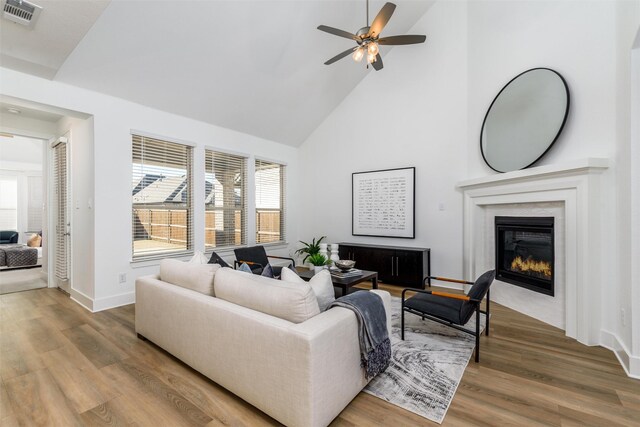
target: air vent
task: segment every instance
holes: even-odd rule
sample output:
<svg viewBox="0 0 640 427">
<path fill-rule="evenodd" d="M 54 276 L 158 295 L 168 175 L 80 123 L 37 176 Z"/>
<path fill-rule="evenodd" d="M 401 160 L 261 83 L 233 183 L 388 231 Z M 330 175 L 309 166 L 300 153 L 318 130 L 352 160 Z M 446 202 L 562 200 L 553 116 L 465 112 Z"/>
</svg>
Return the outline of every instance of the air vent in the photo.
<svg viewBox="0 0 640 427">
<path fill-rule="evenodd" d="M 28 2 L 24 0 L 4 0 L 3 16 L 4 18 L 13 22 L 29 27 L 33 27 L 42 9 L 42 7 Z"/>
</svg>

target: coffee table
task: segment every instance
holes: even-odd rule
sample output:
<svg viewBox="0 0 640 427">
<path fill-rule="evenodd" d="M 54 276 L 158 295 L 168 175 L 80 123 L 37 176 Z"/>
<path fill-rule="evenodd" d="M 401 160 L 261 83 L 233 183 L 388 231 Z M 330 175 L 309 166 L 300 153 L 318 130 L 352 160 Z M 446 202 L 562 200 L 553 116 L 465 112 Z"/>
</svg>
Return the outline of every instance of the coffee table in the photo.
<svg viewBox="0 0 640 427">
<path fill-rule="evenodd" d="M 365 281 L 372 281 L 372 289 L 378 289 L 378 272 L 372 271 L 362 270 L 362 275 L 357 276 L 345 277 L 341 278 L 331 275 L 333 286 L 341 288 L 343 296 L 347 294 L 349 288 L 355 286 L 355 285 Z M 307 281 L 313 277 L 315 273 L 311 270 L 297 272 L 301 278 Z"/>
</svg>

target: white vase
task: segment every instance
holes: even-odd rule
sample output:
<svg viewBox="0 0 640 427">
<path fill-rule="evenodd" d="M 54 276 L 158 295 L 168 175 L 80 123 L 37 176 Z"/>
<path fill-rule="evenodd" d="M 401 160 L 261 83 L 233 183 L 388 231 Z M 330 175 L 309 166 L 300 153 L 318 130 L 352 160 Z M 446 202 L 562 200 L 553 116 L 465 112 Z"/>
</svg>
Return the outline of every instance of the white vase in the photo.
<svg viewBox="0 0 640 427">
<path fill-rule="evenodd" d="M 329 246 L 325 243 L 320 243 L 319 246 L 320 248 L 319 253 L 324 256 L 325 256 L 328 260 L 329 256 L 327 249 L 327 246 Z"/>
<path fill-rule="evenodd" d="M 339 253 L 339 245 L 337 244 L 331 244 L 331 253 L 330 260 L 334 263 L 340 259 L 339 256 L 338 251 Z"/>
<path fill-rule="evenodd" d="M 314 274 L 316 274 L 323 270 L 326 267 L 322 266 L 314 266 Z"/>
</svg>

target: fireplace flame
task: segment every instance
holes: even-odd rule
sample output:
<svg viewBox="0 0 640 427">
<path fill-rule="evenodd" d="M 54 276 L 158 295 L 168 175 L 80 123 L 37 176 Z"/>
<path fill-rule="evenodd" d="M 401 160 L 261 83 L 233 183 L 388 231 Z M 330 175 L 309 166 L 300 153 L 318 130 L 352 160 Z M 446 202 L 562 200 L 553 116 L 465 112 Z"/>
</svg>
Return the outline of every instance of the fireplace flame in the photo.
<svg viewBox="0 0 640 427">
<path fill-rule="evenodd" d="M 551 264 L 548 262 L 535 260 L 529 256 L 525 261 L 519 256 L 515 257 L 511 264 L 511 269 L 518 272 L 525 273 L 531 273 L 529 272 L 537 273 L 545 277 L 550 279 L 552 276 Z"/>
</svg>

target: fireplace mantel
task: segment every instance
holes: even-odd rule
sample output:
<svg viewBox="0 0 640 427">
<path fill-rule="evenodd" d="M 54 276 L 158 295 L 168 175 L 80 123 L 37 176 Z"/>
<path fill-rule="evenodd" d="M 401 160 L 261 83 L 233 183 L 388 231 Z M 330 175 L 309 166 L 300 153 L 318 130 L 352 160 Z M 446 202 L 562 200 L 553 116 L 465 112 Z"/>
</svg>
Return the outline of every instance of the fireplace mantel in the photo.
<svg viewBox="0 0 640 427">
<path fill-rule="evenodd" d="M 483 251 L 485 239 L 489 238 L 484 231 L 484 221 L 487 208 L 502 205 L 518 205 L 527 206 L 538 203 L 560 202 L 564 207 L 564 236 L 563 253 L 565 277 L 565 323 L 566 335 L 588 345 L 600 344 L 601 316 L 600 297 L 602 290 L 600 286 L 604 281 L 604 264 L 607 258 L 602 220 L 606 220 L 607 214 L 604 210 L 602 187 L 603 173 L 609 166 L 608 158 L 587 158 L 556 165 L 542 166 L 462 181 L 455 186 L 464 194 L 464 253 L 463 257 L 465 278 L 470 279 L 476 277 L 486 269 Z"/>
<path fill-rule="evenodd" d="M 600 171 L 609 168 L 609 163 L 608 159 L 602 158 L 585 158 L 558 165 L 541 166 L 537 167 L 504 173 L 500 173 L 484 177 L 471 179 L 459 182 L 456 187 L 460 189 L 481 188 L 479 187 L 487 186 L 521 182 L 561 176 L 581 174 Z"/>
</svg>

